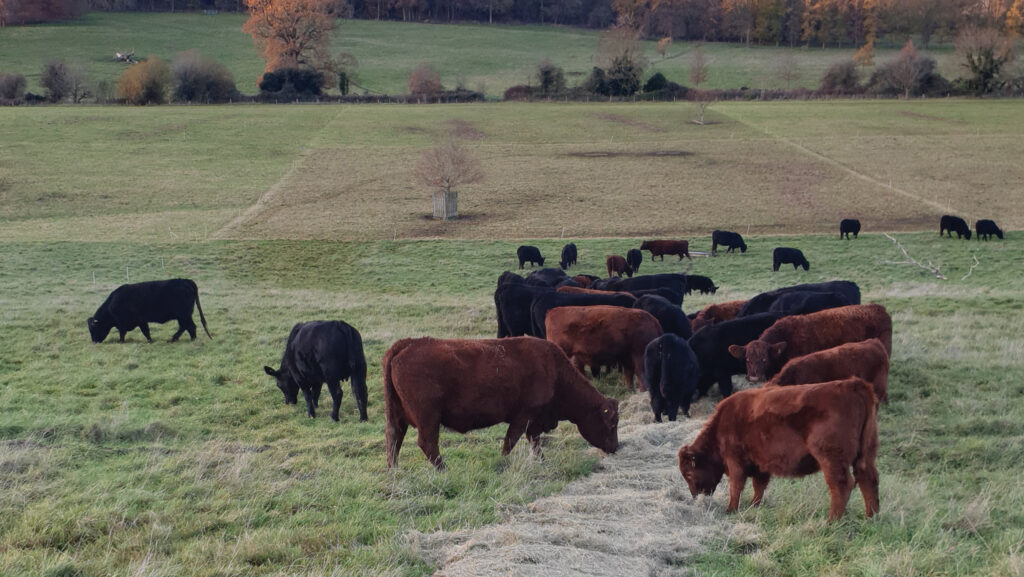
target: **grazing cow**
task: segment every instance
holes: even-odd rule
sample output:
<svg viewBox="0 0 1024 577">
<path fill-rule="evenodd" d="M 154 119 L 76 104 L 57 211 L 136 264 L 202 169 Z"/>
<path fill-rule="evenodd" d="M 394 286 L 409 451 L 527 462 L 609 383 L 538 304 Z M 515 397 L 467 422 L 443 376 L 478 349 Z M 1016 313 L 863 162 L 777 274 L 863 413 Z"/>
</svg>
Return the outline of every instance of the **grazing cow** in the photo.
<svg viewBox="0 0 1024 577">
<path fill-rule="evenodd" d="M 971 231 L 964 219 L 950 215 L 943 215 L 940 220 L 940 237 L 945 233 L 951 238 L 953 232 L 956 232 L 958 239 L 965 238 L 970 241 L 972 235 Z"/>
<path fill-rule="evenodd" d="M 606 264 L 608 276 L 612 278 L 613 274 L 620 278 L 621 278 L 624 272 L 628 277 L 632 277 L 633 273 L 633 270 L 627 262 L 624 257 L 617 255 L 608 255 L 606 258 Z"/>
<path fill-rule="evenodd" d="M 546 338 L 560 347 L 581 372 L 589 365 L 596 377 L 602 366 L 621 366 L 624 383 L 631 390 L 634 383 L 634 373 L 637 377 L 637 389 L 643 391 L 646 380 L 643 374 L 645 349 L 650 342 L 664 333 L 657 320 L 646 311 L 612 306 L 598 305 L 594 306 L 565 306 L 553 309 L 548 313 L 546 321 Z"/>
<path fill-rule="evenodd" d="M 843 294 L 829 292 L 797 291 L 783 294 L 772 303 L 768 310 L 782 316 L 799 315 L 808 314 L 831 308 L 835 308 L 852 304 Z"/>
<path fill-rule="evenodd" d="M 739 233 L 719 230 L 712 231 L 712 255 L 716 255 L 718 246 L 724 246 L 728 247 L 727 253 L 734 252 L 736 248 L 739 248 L 741 253 L 745 253 L 747 247 L 742 237 Z"/>
<path fill-rule="evenodd" d="M 773 271 L 778 271 L 782 264 L 793 264 L 795 270 L 799 267 L 803 267 L 805 271 L 809 269 L 809 263 L 799 249 L 786 247 L 776 247 L 773 252 Z"/>
<path fill-rule="evenodd" d="M 632 308 L 645 310 L 657 319 L 664 333 L 671 333 L 687 340 L 692 335 L 692 331 L 690 321 L 680 307 L 660 296 L 654 295 L 645 295 L 638 298 Z"/>
<path fill-rule="evenodd" d="M 577 264 L 577 260 L 578 254 L 576 245 L 573 243 L 568 243 L 563 248 L 561 254 L 560 265 L 561 269 L 566 270 L 571 266 Z"/>
<path fill-rule="evenodd" d="M 508 284 L 497 287 L 494 297 L 498 326 L 497 338 L 533 335 L 531 316 L 531 306 L 535 297 L 542 294 L 554 292 L 552 288 L 548 287 L 532 286 L 524 284 Z"/>
<path fill-rule="evenodd" d="M 279 369 L 264 366 L 264 372 L 275 378 L 278 387 L 284 395 L 286 404 L 297 404 L 297 394 L 301 390 L 306 401 L 308 417 L 315 418 L 323 383 L 326 382 L 333 401 L 331 417 L 334 421 L 339 421 L 339 411 L 343 395 L 340 385 L 341 380 L 350 379 L 352 393 L 355 398 L 361 421 L 366 421 L 367 392 L 366 379 L 367 369 L 360 332 L 343 321 L 313 321 L 294 325 L 289 335 Z"/>
<path fill-rule="evenodd" d="M 882 304 L 868 304 L 839 307 L 805 315 L 790 316 L 780 319 L 758 337 L 745 345 L 731 345 L 728 352 L 738 359 L 745 359 L 747 380 L 756 382 L 771 378 L 791 359 L 846 343 L 878 338 L 885 346 L 887 354 L 891 354 L 892 321 Z"/>
<path fill-rule="evenodd" d="M 517 256 L 519 263 L 519 269 L 523 269 L 525 262 L 531 262 L 531 267 L 535 265 L 543 267 L 545 259 L 541 255 L 540 250 L 536 247 L 527 245 L 523 245 L 517 248 Z"/>
<path fill-rule="evenodd" d="M 649 343 L 644 352 L 644 375 L 649 388 L 651 406 L 656 422 L 662 422 L 662 414 L 666 415 L 669 421 L 676 421 L 679 408 L 683 408 L 683 412 L 688 418 L 691 401 L 697 389 L 699 370 L 697 358 L 685 339 L 667 333 Z"/>
<path fill-rule="evenodd" d="M 700 329 L 700 328 L 736 318 L 737 314 L 747 301 L 745 300 L 736 300 L 709 305 L 697 313 L 695 315 L 691 322 L 691 327 L 694 333 Z"/>
<path fill-rule="evenodd" d="M 1003 232 L 996 224 L 993 220 L 987 219 L 976 220 L 975 228 L 976 234 L 976 239 L 981 240 L 983 236 L 987 242 L 993 234 L 1001 241 L 1004 237 Z"/>
<path fill-rule="evenodd" d="M 743 345 L 755 340 L 780 317 L 772 313 L 763 313 L 756 315 L 731 320 L 704 327 L 694 333 L 688 343 L 698 358 L 700 369 L 698 384 L 698 391 L 700 396 L 706 395 L 711 386 L 717 382 L 721 396 L 728 397 L 732 392 L 732 375 L 744 374 L 746 370 L 744 363 L 730 355 L 729 350 L 730 345 Z"/>
<path fill-rule="evenodd" d="M 850 281 L 827 281 L 829 282 L 803 284 L 784 287 L 756 295 L 745 304 L 736 317 L 747 316 L 768 311 L 772 304 L 783 294 L 801 291 L 826 292 L 833 292 L 843 295 L 852 304 L 861 304 L 859 286 Z"/>
<path fill-rule="evenodd" d="M 114 290 L 86 322 L 93 342 L 102 343 L 113 327 L 119 331 L 119 342 L 123 343 L 126 333 L 138 327 L 148 342 L 152 343 L 148 323 L 164 323 L 174 319 L 178 322 L 178 329 L 171 338 L 171 342 L 176 342 L 185 331 L 189 333 L 191 341 L 196 339 L 196 325 L 192 319 L 193 303 L 198 310 L 204 331 L 211 338 L 199 300 L 197 284 L 192 280 L 182 278 L 121 285 Z"/>
<path fill-rule="evenodd" d="M 861 228 L 861 222 L 857 219 L 842 219 L 840 225 L 840 239 L 845 237 L 848 241 L 851 232 L 856 239 Z"/>
<path fill-rule="evenodd" d="M 686 294 L 690 294 L 695 290 L 703 294 L 715 294 L 718 288 L 709 277 L 698 275 L 692 275 L 688 274 L 686 277 Z"/>
<path fill-rule="evenodd" d="M 513 272 L 509 271 L 504 271 L 499 277 L 497 282 L 497 286 L 499 287 L 506 284 L 526 284 L 526 280 L 521 276 Z"/>
<path fill-rule="evenodd" d="M 875 463 L 878 447 L 877 400 L 869 385 L 858 377 L 826 383 L 744 390 L 719 403 L 714 413 L 692 444 L 683 446 L 678 453 L 680 471 L 694 497 L 700 494 L 712 495 L 724 474 L 728 475 L 730 496 L 727 512 L 736 512 L 747 477 L 752 477 L 754 489 L 752 505 L 760 505 L 771 476 L 800 477 L 822 471 L 831 495 L 829 521 L 837 520 L 843 516 L 855 481 L 863 495 L 867 517 L 879 511 L 878 474 Z"/>
<path fill-rule="evenodd" d="M 600 279 L 601 278 L 593 275 L 577 275 L 571 278 L 581 287 L 584 288 L 590 288 L 592 283 Z"/>
<path fill-rule="evenodd" d="M 641 251 L 646 250 L 650 251 L 653 262 L 656 256 L 661 256 L 661 261 L 664 261 L 664 255 L 678 255 L 680 262 L 684 256 L 692 260 L 688 251 L 688 241 L 684 240 L 653 240 L 642 242 L 640 249 Z"/>
<path fill-rule="evenodd" d="M 566 306 L 581 306 L 608 305 L 626 308 L 632 308 L 636 298 L 627 294 L 605 292 L 604 294 L 571 294 L 553 292 L 537 295 L 533 300 L 530 311 L 531 317 L 531 334 L 540 338 L 546 338 L 545 326 L 547 313 L 554 308 Z"/>
<path fill-rule="evenodd" d="M 792 359 L 772 379 L 765 383 L 764 387 L 817 383 L 855 377 L 859 377 L 870 383 L 877 398 L 883 402 L 888 403 L 887 391 L 889 367 L 889 357 L 884 344 L 877 337 L 863 341 L 848 343 Z"/>
<path fill-rule="evenodd" d="M 660 273 L 652 275 L 639 275 L 635 277 L 626 279 L 614 277 L 602 279 L 594 282 L 590 288 L 601 290 L 626 291 L 631 292 L 642 290 L 666 288 L 682 295 L 686 292 L 686 275 L 678 273 Z"/>
<path fill-rule="evenodd" d="M 556 429 L 559 421 L 568 420 L 577 426 L 582 436 L 592 445 L 610 454 L 617 450 L 618 401 L 601 395 L 570 362 L 562 350 L 550 342 L 530 337 L 497 340 L 446 340 L 430 338 L 402 339 L 393 344 L 384 355 L 383 362 L 387 466 L 397 467 L 397 458 L 409 425 L 417 429 L 419 446 L 429 461 L 440 471 L 445 468 L 438 446 L 440 426 L 462 433 L 502 423 L 509 423 L 501 454 L 508 455 L 525 431 L 535 453 L 540 451 L 540 434 Z"/>
<path fill-rule="evenodd" d="M 565 272 L 558 268 L 547 267 L 531 271 L 525 278 L 526 284 L 533 286 L 555 287 L 565 283 L 571 279 Z"/>
<path fill-rule="evenodd" d="M 633 289 L 628 292 L 638 298 L 645 296 L 658 296 L 668 301 L 677 307 L 681 307 L 683 300 L 683 295 L 669 288 L 663 287 L 652 289 Z"/>
<path fill-rule="evenodd" d="M 641 251 L 637 249 L 628 249 L 626 256 L 626 260 L 627 262 L 634 272 L 638 272 L 639 268 L 643 260 L 643 256 Z"/>
</svg>

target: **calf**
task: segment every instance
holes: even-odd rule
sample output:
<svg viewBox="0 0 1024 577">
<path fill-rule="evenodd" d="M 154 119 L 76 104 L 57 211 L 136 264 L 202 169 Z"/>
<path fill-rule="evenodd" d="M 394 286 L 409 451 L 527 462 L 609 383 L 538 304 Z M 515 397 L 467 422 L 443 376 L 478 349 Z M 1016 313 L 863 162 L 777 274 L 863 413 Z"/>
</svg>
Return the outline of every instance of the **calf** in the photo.
<svg viewBox="0 0 1024 577">
<path fill-rule="evenodd" d="M 637 390 L 643 390 L 646 380 L 643 374 L 645 349 L 651 341 L 662 335 L 662 330 L 656 319 L 645 311 L 611 306 L 597 305 L 580 307 L 569 306 L 552 309 L 546 317 L 546 339 L 560 346 L 581 373 L 585 366 L 590 366 L 595 374 L 600 371 L 599 367 L 617 365 L 621 367 L 624 383 L 631 390 L 637 375 Z"/>
<path fill-rule="evenodd" d="M 958 239 L 965 238 L 970 241 L 972 233 L 965 220 L 959 217 L 948 215 L 943 215 L 940 220 L 940 237 L 945 233 L 951 238 L 953 232 L 956 232 Z"/>
<path fill-rule="evenodd" d="M 1000 240 L 1004 239 L 1003 232 L 996 224 L 993 220 L 986 219 L 976 220 L 975 228 L 976 234 L 976 239 L 981 240 L 983 236 L 987 242 L 993 234 Z"/>
<path fill-rule="evenodd" d="M 681 308 L 661 296 L 653 295 L 645 295 L 638 298 L 632 308 L 645 310 L 657 319 L 664 333 L 671 333 L 687 340 L 692 334 L 691 323 Z"/>
<path fill-rule="evenodd" d="M 439 470 L 446 468 L 439 452 L 439 434 L 441 426 L 461 433 L 502 423 L 509 423 L 501 454 L 508 455 L 525 431 L 535 453 L 539 451 L 541 434 L 555 429 L 560 421 L 568 420 L 577 426 L 582 436 L 592 445 L 610 454 L 617 450 L 618 401 L 602 395 L 574 368 L 567 357 L 556 345 L 540 339 L 521 337 L 501 340 L 443 340 L 430 338 L 402 339 L 394 343 L 385 354 L 382 363 L 384 387 L 387 467 L 394 468 L 409 425 L 417 429 L 419 446 L 429 461 Z"/>
<path fill-rule="evenodd" d="M 665 334 L 647 344 L 644 355 L 644 377 L 648 385 L 651 406 L 656 422 L 662 422 L 662 414 L 666 415 L 669 421 L 676 421 L 679 408 L 689 417 L 689 410 L 692 399 L 697 389 L 699 370 L 697 358 L 685 339 L 673 334 Z"/>
<path fill-rule="evenodd" d="M 566 270 L 571 266 L 577 264 L 577 246 L 573 243 L 568 243 L 562 248 L 560 264 L 561 269 Z"/>
<path fill-rule="evenodd" d="M 888 403 L 887 390 L 889 367 L 889 357 L 884 344 L 877 337 L 853 343 L 848 343 L 792 359 L 785 364 L 778 374 L 765 383 L 764 387 L 817 383 L 855 377 L 859 377 L 870 383 L 877 398 Z"/>
<path fill-rule="evenodd" d="M 334 421 L 339 421 L 339 410 L 343 394 L 340 387 L 340 381 L 350 379 L 352 393 L 355 398 L 361 421 L 367 421 L 366 365 L 360 332 L 343 321 L 315 321 L 304 323 L 297 323 L 290 332 L 279 369 L 264 366 L 265 372 L 276 379 L 277 385 L 284 395 L 286 404 L 296 404 L 297 394 L 301 389 L 306 402 L 308 416 L 315 419 L 315 409 L 318 405 L 323 383 L 327 383 L 333 402 L 331 417 Z"/>
<path fill-rule="evenodd" d="M 784 294 L 774 301 L 768 310 L 783 316 L 808 314 L 831 308 L 835 308 L 852 304 L 843 294 L 829 292 L 797 291 Z"/>
<path fill-rule="evenodd" d="M 94 344 L 103 342 L 113 327 L 119 331 L 119 342 L 123 343 L 126 333 L 138 327 L 148 342 L 152 342 L 148 323 L 164 323 L 174 319 L 178 322 L 178 329 L 171 338 L 171 342 L 176 342 L 186 330 L 193 341 L 196 337 L 196 325 L 192 319 L 193 303 L 198 310 L 204 330 L 211 339 L 199 300 L 197 284 L 192 280 L 182 278 L 121 285 L 114 290 L 86 322 Z"/>
<path fill-rule="evenodd" d="M 768 311 L 771 306 L 781 295 L 793 292 L 805 291 L 822 292 L 832 292 L 840 294 L 846 298 L 850 304 L 857 304 L 861 303 L 859 286 L 850 281 L 827 281 L 829 282 L 803 284 L 784 287 L 759 294 L 752 298 L 745 304 L 737 315 L 738 318 Z"/>
<path fill-rule="evenodd" d="M 609 305 L 627 308 L 631 308 L 636 300 L 633 296 L 626 294 L 605 292 L 601 294 L 571 294 L 553 292 L 537 295 L 530 306 L 531 324 L 531 334 L 540 338 L 545 338 L 546 316 L 550 310 L 558 307 L 571 306 Z"/>
<path fill-rule="evenodd" d="M 793 264 L 795 270 L 799 267 L 803 267 L 805 271 L 809 269 L 809 263 L 799 249 L 786 247 L 776 247 L 773 252 L 773 271 L 778 271 L 781 265 L 789 263 Z"/>
<path fill-rule="evenodd" d="M 653 240 L 649 241 L 645 241 L 641 244 L 640 251 L 647 250 L 651 252 L 652 262 L 657 256 L 661 256 L 662 262 L 665 254 L 674 255 L 678 255 L 680 262 L 684 256 L 692 260 L 688 251 L 688 241 L 682 240 Z"/>
<path fill-rule="evenodd" d="M 854 305 L 825 310 L 810 314 L 784 317 L 767 329 L 756 339 L 744 345 L 731 345 L 728 352 L 737 359 L 745 359 L 747 379 L 755 383 L 773 377 L 790 359 L 847 343 L 877 338 L 884 344 L 887 354 L 891 354 L 891 344 L 892 322 L 884 307 L 877 304 Z"/>
<path fill-rule="evenodd" d="M 643 260 L 643 256 L 641 251 L 637 249 L 628 249 L 626 256 L 626 260 L 627 262 L 634 272 L 638 272 L 639 268 Z"/>
<path fill-rule="evenodd" d="M 609 278 L 614 275 L 621 278 L 624 272 L 628 277 L 632 277 L 633 270 L 624 258 L 618 255 L 608 255 L 606 258 L 606 265 Z"/>
<path fill-rule="evenodd" d="M 858 377 L 826 383 L 744 390 L 719 403 L 714 413 L 692 444 L 684 446 L 678 452 L 679 469 L 693 496 L 713 493 L 724 474 L 728 475 L 730 496 L 727 512 L 736 512 L 747 477 L 752 477 L 754 489 L 752 505 L 759 506 L 771 476 L 800 477 L 822 470 L 831 495 L 829 521 L 837 520 L 843 516 L 855 481 L 862 494 L 867 516 L 872 517 L 879 509 L 878 472 L 874 464 L 878 449 L 877 400 L 869 384 Z"/>
<path fill-rule="evenodd" d="M 712 255 L 716 255 L 718 246 L 724 246 L 728 247 L 727 253 L 734 252 L 736 248 L 739 248 L 741 253 L 745 253 L 747 246 L 739 233 L 719 230 L 712 231 Z"/>
<path fill-rule="evenodd" d="M 714 285 L 712 281 L 709 277 L 698 275 L 692 275 L 688 274 L 686 277 L 686 294 L 690 294 L 695 290 L 703 294 L 716 294 L 718 287 Z"/>
<path fill-rule="evenodd" d="M 855 219 L 842 219 L 840 225 L 840 239 L 845 237 L 848 241 L 851 232 L 856 239 L 861 228 L 861 224 L 859 220 Z"/>
<path fill-rule="evenodd" d="M 745 300 L 735 300 L 721 303 L 712 304 L 707 306 L 696 314 L 691 322 L 691 327 L 694 332 L 700 330 L 700 328 L 736 318 L 737 314 L 747 301 Z"/>
<path fill-rule="evenodd" d="M 523 245 L 517 248 L 517 256 L 519 263 L 519 269 L 524 269 L 524 262 L 530 262 L 532 267 L 533 265 L 543 266 L 545 259 L 541 255 L 540 250 L 536 247 L 527 245 Z"/>
<path fill-rule="evenodd" d="M 730 345 L 744 345 L 754 340 L 776 321 L 779 317 L 772 313 L 765 313 L 739 318 L 704 327 L 694 333 L 688 342 L 696 355 L 700 366 L 700 373 L 698 383 L 698 391 L 700 396 L 706 395 L 711 386 L 717 382 L 721 396 L 728 397 L 732 392 L 732 375 L 743 374 L 746 370 L 744 363 L 731 355 L 729 351 Z"/>
</svg>

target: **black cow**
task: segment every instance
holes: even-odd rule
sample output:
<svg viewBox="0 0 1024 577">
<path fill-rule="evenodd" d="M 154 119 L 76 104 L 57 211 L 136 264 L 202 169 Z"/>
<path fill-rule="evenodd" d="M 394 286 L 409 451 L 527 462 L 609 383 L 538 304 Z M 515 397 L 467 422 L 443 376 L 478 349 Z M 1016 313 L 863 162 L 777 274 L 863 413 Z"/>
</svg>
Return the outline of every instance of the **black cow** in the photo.
<svg viewBox="0 0 1024 577">
<path fill-rule="evenodd" d="M 550 268 L 543 268 L 532 271 L 525 278 L 526 284 L 533 286 L 557 287 L 572 279 L 564 271 L 559 268 Z"/>
<path fill-rule="evenodd" d="M 577 264 L 577 260 L 578 254 L 576 245 L 573 243 L 568 243 L 562 248 L 560 264 L 561 269 L 566 270 L 571 266 Z"/>
<path fill-rule="evenodd" d="M 541 294 L 554 292 L 554 288 L 543 286 L 532 286 L 524 284 L 506 284 L 498 287 L 494 295 L 498 327 L 497 338 L 501 338 L 527 335 L 536 336 L 533 331 L 531 317 L 531 306 L 534 298 Z"/>
<path fill-rule="evenodd" d="M 339 410 L 343 394 L 340 385 L 340 381 L 350 379 L 352 393 L 355 398 L 361 421 L 366 421 L 367 394 L 366 377 L 367 369 L 360 332 L 343 321 L 313 321 L 294 325 L 289 335 L 279 370 L 264 365 L 265 372 L 276 379 L 277 385 L 284 395 L 286 404 L 297 404 L 297 394 L 301 390 L 306 401 L 308 417 L 315 418 L 323 383 L 326 382 L 333 401 L 331 417 L 334 421 L 339 421 Z"/>
<path fill-rule="evenodd" d="M 507 284 L 526 284 L 526 280 L 521 276 L 513 272 L 509 271 L 504 271 L 499 277 L 497 282 L 497 286 L 501 286 Z"/>
<path fill-rule="evenodd" d="M 533 265 L 543 266 L 545 260 L 537 247 L 527 245 L 523 245 L 517 248 L 517 255 L 519 263 L 519 269 L 524 269 L 524 262 L 530 262 L 532 267 Z"/>
<path fill-rule="evenodd" d="M 829 282 L 801 284 L 777 289 L 759 294 L 749 300 L 736 316 L 741 317 L 767 312 L 771 306 L 781 295 L 792 292 L 831 292 L 840 294 L 848 300 L 850 304 L 861 304 L 859 287 L 851 281 L 827 281 Z"/>
<path fill-rule="evenodd" d="M 940 237 L 944 232 L 951 238 L 953 232 L 956 232 L 958 239 L 965 238 L 970 241 L 972 235 L 971 231 L 964 219 L 950 215 L 943 215 L 940 220 Z"/>
<path fill-rule="evenodd" d="M 848 241 L 851 232 L 856 239 L 861 228 L 861 222 L 857 219 L 842 219 L 840 225 L 840 239 L 845 237 Z"/>
<path fill-rule="evenodd" d="M 645 310 L 657 319 L 664 333 L 671 333 L 688 339 L 692 334 L 690 321 L 680 307 L 660 296 L 652 295 L 645 295 L 637 298 L 632 308 Z"/>
<path fill-rule="evenodd" d="M 536 296 L 531 305 L 532 335 L 541 338 L 546 338 L 546 330 L 545 325 L 547 312 L 553 308 L 568 306 L 612 305 L 631 309 L 636 299 L 628 295 L 618 294 L 601 295 L 597 294 L 578 294 L 551 292 Z"/>
<path fill-rule="evenodd" d="M 742 237 L 739 233 L 719 230 L 712 231 L 712 255 L 716 254 L 719 245 L 728 247 L 727 253 L 734 252 L 736 248 L 740 249 L 741 253 L 745 253 L 747 247 Z"/>
<path fill-rule="evenodd" d="M 686 277 L 686 294 L 691 294 L 694 290 L 698 291 L 702 294 L 715 294 L 718 288 L 709 277 L 698 275 L 688 275 Z"/>
<path fill-rule="evenodd" d="M 805 271 L 809 269 L 809 263 L 799 249 L 786 247 L 776 247 L 773 252 L 773 271 L 778 271 L 782 264 L 793 264 L 795 270 L 799 267 L 803 267 Z"/>
<path fill-rule="evenodd" d="M 983 236 L 987 242 L 993 234 L 1001 241 L 1004 237 L 1003 232 L 996 224 L 993 220 L 986 219 L 976 220 L 975 228 L 976 234 L 976 239 L 981 240 Z"/>
<path fill-rule="evenodd" d="M 637 249 L 629 249 L 625 257 L 627 264 L 629 264 L 632 269 L 634 273 L 638 271 L 640 265 L 643 261 L 643 256 L 641 251 Z"/>
<path fill-rule="evenodd" d="M 773 313 L 762 313 L 705 326 L 696 331 L 688 342 L 697 357 L 700 368 L 698 391 L 700 396 L 706 395 L 711 386 L 717 382 L 719 390 L 724 398 L 732 393 L 732 375 L 747 373 L 745 361 L 738 360 L 729 353 L 728 348 L 733 344 L 742 346 L 758 338 L 762 332 L 781 317 Z"/>
<path fill-rule="evenodd" d="M 163 323 L 177 319 L 178 329 L 170 340 L 174 343 L 187 330 L 192 341 L 196 339 L 196 325 L 192 319 L 193 303 L 199 312 L 204 331 L 211 338 L 199 300 L 197 285 L 190 279 L 178 279 L 124 284 L 114 290 L 86 322 L 93 342 L 101 344 L 113 327 L 119 331 L 119 342 L 124 342 L 126 332 L 138 327 L 148 342 L 152 342 L 148 323 Z"/>
<path fill-rule="evenodd" d="M 590 287 L 599 290 L 622 291 L 634 292 L 640 290 L 667 288 L 683 295 L 686 291 L 686 275 L 678 273 L 660 273 L 652 275 L 639 275 L 632 278 L 607 278 L 594 282 Z"/>
<path fill-rule="evenodd" d="M 675 421 L 680 407 L 688 418 L 689 409 L 699 381 L 699 367 L 697 358 L 686 340 L 674 334 L 666 334 L 650 342 L 646 348 L 644 356 L 645 377 L 650 395 L 651 406 L 656 422 L 662 422 L 662 414 L 666 415 L 669 421 Z"/>
<path fill-rule="evenodd" d="M 852 304 L 843 294 L 830 292 L 796 291 L 783 294 L 771 304 L 768 311 L 783 316 L 808 314 L 831 308 L 835 308 Z"/>
<path fill-rule="evenodd" d="M 635 289 L 628 291 L 631 294 L 638 298 L 649 295 L 658 296 L 668 301 L 677 307 L 681 307 L 683 300 L 683 294 L 666 287 L 661 287 L 654 289 Z"/>
</svg>

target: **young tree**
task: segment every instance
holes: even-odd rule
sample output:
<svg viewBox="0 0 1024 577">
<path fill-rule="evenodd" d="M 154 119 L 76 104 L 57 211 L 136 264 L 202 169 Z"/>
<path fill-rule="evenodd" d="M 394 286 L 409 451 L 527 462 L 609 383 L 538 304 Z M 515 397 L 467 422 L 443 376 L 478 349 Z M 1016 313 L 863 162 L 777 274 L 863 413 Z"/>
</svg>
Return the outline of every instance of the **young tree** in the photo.
<svg viewBox="0 0 1024 577">
<path fill-rule="evenodd" d="M 597 59 L 604 73 L 605 86 L 608 94 L 615 96 L 630 96 L 639 90 L 644 67 L 647 62 L 643 54 L 643 49 L 640 43 L 640 35 L 637 31 L 622 27 L 618 27 L 607 31 L 602 35 L 598 50 Z"/>
<path fill-rule="evenodd" d="M 439 74 L 429 63 L 421 63 L 410 73 L 409 80 L 409 91 L 412 96 L 430 96 L 443 90 Z"/>
<path fill-rule="evenodd" d="M 59 102 L 65 99 L 69 93 L 71 86 L 67 64 L 59 60 L 51 60 L 44 66 L 41 77 L 40 82 L 45 89 L 47 98 L 52 102 Z"/>
<path fill-rule="evenodd" d="M 423 152 L 414 170 L 417 180 L 423 185 L 434 188 L 434 217 L 446 220 L 457 216 L 457 188 L 462 185 L 479 182 L 483 177 L 479 162 L 463 147 L 455 139 L 449 139 L 443 143 Z"/>
<path fill-rule="evenodd" d="M 666 57 L 668 47 L 672 42 L 672 36 L 667 36 L 659 39 L 656 45 L 656 51 L 662 58 Z"/>
<path fill-rule="evenodd" d="M 537 74 L 538 88 L 540 95 L 549 97 L 563 93 L 566 87 L 563 69 L 552 64 L 549 60 L 545 59 L 538 65 Z"/>
<path fill-rule="evenodd" d="M 27 85 L 26 79 L 24 75 L 16 73 L 8 73 L 0 72 L 0 99 L 13 100 L 19 100 L 24 96 Z"/>
<path fill-rule="evenodd" d="M 280 68 L 290 68 L 307 67 L 319 70 L 329 69 L 331 64 L 329 49 L 330 34 L 336 24 L 336 11 L 338 4 L 335 0 L 245 0 L 249 11 L 249 18 L 244 24 L 242 30 L 253 37 L 254 43 L 262 49 L 262 56 L 266 62 L 265 71 L 271 72 Z"/>
<path fill-rule="evenodd" d="M 904 91 L 904 98 L 909 98 L 910 94 L 918 90 L 925 76 L 931 73 L 934 67 L 934 61 L 922 55 L 914 46 L 912 41 L 908 40 L 891 65 L 890 72 L 892 79 Z M 929 60 L 933 65 L 928 66 Z"/>
<path fill-rule="evenodd" d="M 786 90 L 790 90 L 792 83 L 798 81 L 801 76 L 799 69 L 799 65 L 795 57 L 791 53 L 787 53 L 778 60 L 775 68 L 776 76 L 784 82 Z"/>
<path fill-rule="evenodd" d="M 73 103 L 77 104 L 93 95 L 92 85 L 85 70 L 84 66 L 78 63 L 72 63 L 67 67 L 68 73 L 69 91 L 68 95 Z"/>
<path fill-rule="evenodd" d="M 699 46 L 691 53 L 689 67 L 689 78 L 692 85 L 696 89 L 707 80 L 708 68 L 708 60 Z"/>
<path fill-rule="evenodd" d="M 982 94 L 992 92 L 997 86 L 1003 66 L 1013 59 L 1013 54 L 1011 43 L 994 29 L 969 26 L 963 29 L 957 38 L 956 43 L 957 51 L 962 60 L 962 66 L 967 69 L 970 75 L 967 79 L 969 86 L 975 91 Z"/>
</svg>

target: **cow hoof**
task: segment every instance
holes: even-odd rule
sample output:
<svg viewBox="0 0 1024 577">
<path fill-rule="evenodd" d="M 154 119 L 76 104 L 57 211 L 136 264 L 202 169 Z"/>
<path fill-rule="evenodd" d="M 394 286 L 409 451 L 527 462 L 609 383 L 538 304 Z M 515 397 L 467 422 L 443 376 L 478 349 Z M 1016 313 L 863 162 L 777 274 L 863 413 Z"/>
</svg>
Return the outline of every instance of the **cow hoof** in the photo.
<svg viewBox="0 0 1024 577">
<path fill-rule="evenodd" d="M 339 421 L 339 417 L 335 415 L 332 415 L 331 417 L 334 422 L 338 422 Z"/>
</svg>

